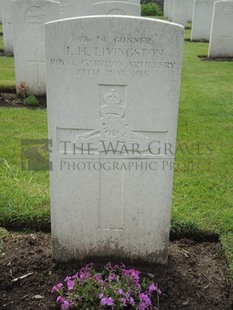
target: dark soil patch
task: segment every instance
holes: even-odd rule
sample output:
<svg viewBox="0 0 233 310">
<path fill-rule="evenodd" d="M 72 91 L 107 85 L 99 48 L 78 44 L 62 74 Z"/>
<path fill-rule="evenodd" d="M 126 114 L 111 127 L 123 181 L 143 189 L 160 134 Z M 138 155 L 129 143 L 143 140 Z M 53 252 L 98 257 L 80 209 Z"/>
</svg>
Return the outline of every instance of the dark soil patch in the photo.
<svg viewBox="0 0 233 310">
<path fill-rule="evenodd" d="M 6 52 L 2 49 L 0 49 L 0 58 L 2 56 L 13 57 L 15 56 L 11 54 L 13 53 L 8 53 Z"/>
<path fill-rule="evenodd" d="M 198 57 L 203 61 L 226 61 L 231 62 L 233 61 L 233 57 L 209 57 L 205 55 L 199 55 Z"/>
<path fill-rule="evenodd" d="M 199 40 L 192 40 L 189 38 L 185 38 L 184 41 L 188 41 L 190 43 L 209 43 L 209 41 L 205 39 Z"/>
<path fill-rule="evenodd" d="M 219 243 L 196 243 L 186 239 L 172 242 L 169 247 L 169 261 L 168 266 L 162 266 L 160 265 L 142 269 L 143 273 L 151 273 L 155 275 L 155 280 L 163 292 L 160 302 L 160 310 L 180 309 L 193 310 L 228 310 L 232 309 L 232 304 L 230 296 L 230 289 L 227 283 L 225 261 L 223 257 L 221 247 Z M 74 273 L 82 266 L 80 262 L 76 264 L 62 265 L 58 266 L 52 260 L 51 247 L 49 234 L 38 234 L 24 235 L 12 234 L 4 239 L 4 250 L 0 257 L 0 272 L 1 276 L 0 285 L 0 309 L 17 310 L 32 310 L 55 309 L 54 300 L 49 291 L 53 285 L 64 279 L 65 275 L 70 275 Z M 23 279 L 16 281 L 11 280 L 30 273 L 32 274 Z M 41 299 L 37 299 L 35 295 L 40 295 Z"/>
<path fill-rule="evenodd" d="M 37 98 L 39 101 L 39 105 L 35 106 L 27 106 L 24 104 L 23 103 L 23 98 L 19 97 L 16 93 L 10 92 L 9 94 L 6 90 L 6 92 L 1 92 L 0 95 L 0 107 L 4 107 L 19 108 L 28 108 L 33 109 L 42 108 L 42 109 L 46 108 L 46 98 L 45 96 L 37 97 Z"/>
</svg>

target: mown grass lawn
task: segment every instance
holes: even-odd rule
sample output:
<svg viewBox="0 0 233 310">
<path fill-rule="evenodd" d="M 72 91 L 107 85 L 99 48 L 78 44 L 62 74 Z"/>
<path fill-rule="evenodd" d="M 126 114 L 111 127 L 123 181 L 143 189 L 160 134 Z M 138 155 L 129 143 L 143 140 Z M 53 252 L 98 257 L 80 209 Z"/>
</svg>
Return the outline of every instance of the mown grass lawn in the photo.
<svg viewBox="0 0 233 310">
<path fill-rule="evenodd" d="M 3 34 L 2 25 L 0 22 L 0 51 L 3 50 Z"/>
<path fill-rule="evenodd" d="M 3 91 L 7 89 L 10 90 L 8 89 L 12 90 L 15 89 L 15 78 L 14 65 L 14 61 L 12 57 L 0 57 L 0 91 Z M 3 44 L 2 25 L 0 22 L 0 52 L 4 50 Z"/>
<path fill-rule="evenodd" d="M 202 61 L 198 56 L 207 55 L 208 49 L 208 43 L 192 43 L 185 40 L 183 64 L 177 144 L 177 155 L 174 182 L 173 201 L 173 231 L 183 230 L 197 230 L 217 233 L 221 235 L 221 240 L 231 262 L 232 274 L 233 276 L 233 201 L 232 197 L 233 187 L 233 107 L 232 103 L 233 97 L 233 62 L 216 62 Z M 0 226 L 20 228 L 37 228 L 46 229 L 49 225 L 49 181 L 48 172 L 21 171 L 21 139 L 47 139 L 47 116 L 45 110 L 14 109 L 0 108 L 0 193 L 1 197 L 0 206 Z M 13 58 L 7 57 L 0 57 L 0 87 L 11 86 L 15 84 L 13 65 Z M 185 34 L 186 40 L 190 34 L 190 30 L 186 30 Z"/>
</svg>

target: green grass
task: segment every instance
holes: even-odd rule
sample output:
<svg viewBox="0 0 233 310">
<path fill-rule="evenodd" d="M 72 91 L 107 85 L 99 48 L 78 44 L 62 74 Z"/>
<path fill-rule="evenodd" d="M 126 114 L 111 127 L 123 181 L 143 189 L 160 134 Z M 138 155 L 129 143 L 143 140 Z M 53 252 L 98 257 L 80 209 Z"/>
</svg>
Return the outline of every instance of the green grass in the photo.
<svg viewBox="0 0 233 310">
<path fill-rule="evenodd" d="M 2 25 L 0 22 L 0 51 L 3 51 L 3 47 L 4 49 L 3 44 L 3 34 L 2 36 L 3 32 Z"/>
<path fill-rule="evenodd" d="M 14 61 L 13 57 L 0 57 L 0 91 L 13 90 L 15 89 L 15 80 L 14 65 Z M 2 51 L 4 50 L 3 41 L 3 37 L 4 36 L 0 35 L 0 51 Z M 2 25 L 0 22 L 0 33 L 2 33 Z"/>
<path fill-rule="evenodd" d="M 15 90 L 15 78 L 14 65 L 14 61 L 13 57 L 7 57 L 4 56 L 0 57 L 0 91 L 11 90 Z"/>
<path fill-rule="evenodd" d="M 3 36 L 0 35 L 0 51 L 1 53 L 4 49 L 3 42 Z"/>
<path fill-rule="evenodd" d="M 201 61 L 197 56 L 207 54 L 208 43 L 195 43 L 185 42 L 181 93 L 178 132 L 178 144 L 196 145 L 201 143 L 201 151 L 204 155 L 198 155 L 198 152 L 194 150 L 193 155 L 189 155 L 185 151 L 183 155 L 181 151 L 177 153 L 177 170 L 175 174 L 174 193 L 173 217 L 179 220 L 183 219 L 194 222 L 200 229 L 207 230 L 212 230 L 219 233 L 233 230 L 233 202 L 231 194 L 233 191 L 233 175 L 228 172 L 233 170 L 232 160 L 233 156 L 233 150 L 232 146 L 233 138 L 233 111 L 232 100 L 233 86 L 232 82 L 233 78 L 233 63 L 225 62 L 213 62 Z M 194 171 L 188 172 L 178 171 L 183 169 L 182 163 L 192 162 L 193 161 L 201 163 L 202 161 L 209 162 L 211 171 Z M 211 155 L 206 146 L 206 145 L 212 149 Z"/>
<path fill-rule="evenodd" d="M 47 171 L 38 172 L 30 171 L 22 171 L 21 166 L 21 139 L 46 139 L 47 133 L 46 110 L 12 109 L 2 108 L 0 111 L 0 121 L 1 125 L 0 140 L 0 180 L 1 186 L 0 192 L 1 196 L 0 207 L 0 226 L 8 228 L 14 227 L 20 229 L 25 228 L 48 229 L 49 217 L 49 183 Z"/>
<path fill-rule="evenodd" d="M 172 231 L 178 235 L 203 232 L 221 234 L 221 241 L 228 257 L 230 269 L 233 275 L 233 203 L 232 197 L 233 187 L 233 150 L 232 146 L 233 140 L 233 107 L 232 103 L 233 85 L 233 62 L 212 62 L 200 60 L 199 55 L 208 55 L 208 43 L 192 43 L 185 40 L 184 50 L 177 142 L 179 147 L 177 152 L 176 167 L 174 181 L 172 220 Z M 21 139 L 45 139 L 47 135 L 46 111 L 42 110 L 16 109 L 1 108 L 0 113 L 1 130 L 0 135 L 0 192 L 1 196 L 0 207 L 0 225 L 5 227 L 47 229 L 50 221 L 49 214 L 49 183 L 48 172 L 36 172 L 22 171 L 20 166 L 21 146 Z M 0 57 L 0 87 L 14 84 L 13 58 L 5 57 Z M 211 166 L 202 166 L 197 169 L 185 170 L 183 165 L 200 164 L 204 162 Z M 187 39 L 190 35 L 190 28 L 184 32 Z M 196 147 L 200 145 L 200 154 Z"/>
</svg>

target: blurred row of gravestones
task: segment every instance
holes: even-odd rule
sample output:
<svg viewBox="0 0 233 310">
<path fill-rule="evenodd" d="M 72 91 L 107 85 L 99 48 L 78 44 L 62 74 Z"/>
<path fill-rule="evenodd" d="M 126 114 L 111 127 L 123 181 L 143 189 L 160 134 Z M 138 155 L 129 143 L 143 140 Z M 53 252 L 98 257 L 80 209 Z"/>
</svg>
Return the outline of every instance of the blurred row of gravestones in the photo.
<svg viewBox="0 0 233 310">
<path fill-rule="evenodd" d="M 16 83 L 18 89 L 22 83 L 27 86 L 28 94 L 39 95 L 43 95 L 46 93 L 45 70 L 44 28 L 44 24 L 49 21 L 67 18 L 90 15 L 123 15 L 140 16 L 141 12 L 140 0 L 109 1 L 85 0 L 61 0 L 60 2 L 52 1 L 18 0 L 19 1 L 4 0 L 0 0 L 0 10 L 2 17 L 3 28 L 4 50 L 5 54 L 10 55 L 14 55 Z"/>
<path fill-rule="evenodd" d="M 232 32 L 233 26 L 233 1 L 200 0 L 164 0 L 164 15 L 169 19 L 167 20 L 187 26 L 187 22 L 192 22 L 191 35 L 190 41 L 210 41 L 209 46 L 208 57 L 233 57 L 233 36 Z"/>
<path fill-rule="evenodd" d="M 0 10 L 2 17 L 4 41 L 4 53 L 10 55 L 14 54 L 15 66 L 16 84 L 19 86 L 22 82 L 26 84 L 28 88 L 28 93 L 36 95 L 42 95 L 46 93 L 45 76 L 44 29 L 43 25 L 48 21 L 79 16 L 96 15 L 123 15 L 140 16 L 140 0 L 132 0 L 116 1 L 108 0 L 104 1 L 90 0 L 61 0 L 60 2 L 50 1 L 45 1 L 23 0 L 18 1 L 6 0 L 0 0 Z M 233 37 L 232 33 L 233 25 L 233 1 L 197 0 L 164 0 L 164 15 L 171 21 L 185 26 L 189 20 L 192 22 L 191 41 L 210 41 L 208 57 L 233 57 Z"/>
</svg>

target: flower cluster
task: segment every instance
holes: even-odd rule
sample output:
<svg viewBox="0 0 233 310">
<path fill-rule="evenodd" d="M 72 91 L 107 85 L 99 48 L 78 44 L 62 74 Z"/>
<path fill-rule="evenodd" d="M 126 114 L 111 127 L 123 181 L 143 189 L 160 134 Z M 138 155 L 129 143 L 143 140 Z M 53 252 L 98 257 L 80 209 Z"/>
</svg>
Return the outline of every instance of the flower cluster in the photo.
<svg viewBox="0 0 233 310">
<path fill-rule="evenodd" d="M 28 87 L 25 82 L 19 82 L 21 83 L 16 86 L 17 87 L 17 91 L 18 95 L 24 98 L 27 96 Z"/>
<path fill-rule="evenodd" d="M 94 268 L 93 264 L 89 264 L 73 275 L 65 278 L 63 283 L 59 283 L 52 288 L 51 292 L 57 295 L 56 301 L 62 310 L 67 309 L 116 309 L 130 309 L 147 310 L 156 309 L 153 305 L 153 301 L 158 299 L 161 292 L 157 285 L 148 278 L 146 277 L 142 277 L 139 271 L 134 269 L 128 269 L 123 265 L 113 265 L 109 262 L 104 268 L 102 272 L 96 272 Z"/>
</svg>

